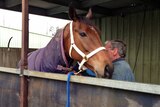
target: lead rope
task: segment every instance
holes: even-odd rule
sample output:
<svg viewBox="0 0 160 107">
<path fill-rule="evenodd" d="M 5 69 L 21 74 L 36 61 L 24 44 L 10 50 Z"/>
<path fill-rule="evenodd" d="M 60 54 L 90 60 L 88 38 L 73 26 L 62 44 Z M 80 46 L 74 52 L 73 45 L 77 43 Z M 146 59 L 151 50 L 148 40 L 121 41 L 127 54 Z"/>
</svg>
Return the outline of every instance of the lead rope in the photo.
<svg viewBox="0 0 160 107">
<path fill-rule="evenodd" d="M 74 75 L 74 72 L 69 72 L 67 78 L 67 84 L 66 88 L 67 94 L 66 107 L 70 107 L 70 79 L 71 75 Z"/>
</svg>

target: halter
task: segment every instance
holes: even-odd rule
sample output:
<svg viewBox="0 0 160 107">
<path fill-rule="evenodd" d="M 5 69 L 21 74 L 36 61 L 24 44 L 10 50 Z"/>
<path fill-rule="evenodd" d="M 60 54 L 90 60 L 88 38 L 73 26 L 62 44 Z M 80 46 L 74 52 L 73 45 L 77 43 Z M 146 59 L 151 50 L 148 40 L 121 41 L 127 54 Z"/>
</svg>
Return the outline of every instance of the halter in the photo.
<svg viewBox="0 0 160 107">
<path fill-rule="evenodd" d="M 70 47 L 69 52 L 70 57 L 72 58 L 71 54 L 72 50 L 73 47 L 79 55 L 83 58 L 81 62 L 79 64 L 79 68 L 77 68 L 81 71 L 84 69 L 82 68 L 85 62 L 87 62 L 90 57 L 91 57 L 100 51 L 105 49 L 105 47 L 100 47 L 94 50 L 88 54 L 86 55 L 77 47 L 74 41 L 73 33 L 72 28 L 73 30 L 72 25 L 73 22 L 71 22 L 70 25 L 70 33 L 71 43 Z"/>
</svg>

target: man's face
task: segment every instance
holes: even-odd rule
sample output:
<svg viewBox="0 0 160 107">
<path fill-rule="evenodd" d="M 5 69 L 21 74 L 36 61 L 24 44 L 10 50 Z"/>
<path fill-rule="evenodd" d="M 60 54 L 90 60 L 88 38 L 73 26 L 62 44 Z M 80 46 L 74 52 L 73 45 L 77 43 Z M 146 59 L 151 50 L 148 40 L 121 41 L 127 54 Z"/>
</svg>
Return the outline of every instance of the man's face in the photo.
<svg viewBox="0 0 160 107">
<path fill-rule="evenodd" d="M 107 43 L 105 47 L 108 52 L 109 56 L 112 61 L 114 60 L 113 50 L 111 48 L 111 43 L 109 43 L 111 42 Z"/>
<path fill-rule="evenodd" d="M 112 47 L 110 42 L 108 43 L 107 43 L 105 47 L 108 52 L 109 56 L 112 61 L 120 57 L 118 53 L 118 48 L 111 49 L 113 48 L 110 47 Z"/>
</svg>

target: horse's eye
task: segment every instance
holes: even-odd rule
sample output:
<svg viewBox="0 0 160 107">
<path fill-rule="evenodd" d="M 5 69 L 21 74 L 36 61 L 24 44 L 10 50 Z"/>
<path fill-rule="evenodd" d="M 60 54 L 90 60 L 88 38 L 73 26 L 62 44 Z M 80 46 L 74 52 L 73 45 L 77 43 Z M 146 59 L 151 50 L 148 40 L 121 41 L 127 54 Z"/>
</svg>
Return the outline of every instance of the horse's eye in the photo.
<svg viewBox="0 0 160 107">
<path fill-rule="evenodd" d="M 86 35 L 86 33 L 84 32 L 79 32 L 80 36 L 85 37 Z"/>
</svg>

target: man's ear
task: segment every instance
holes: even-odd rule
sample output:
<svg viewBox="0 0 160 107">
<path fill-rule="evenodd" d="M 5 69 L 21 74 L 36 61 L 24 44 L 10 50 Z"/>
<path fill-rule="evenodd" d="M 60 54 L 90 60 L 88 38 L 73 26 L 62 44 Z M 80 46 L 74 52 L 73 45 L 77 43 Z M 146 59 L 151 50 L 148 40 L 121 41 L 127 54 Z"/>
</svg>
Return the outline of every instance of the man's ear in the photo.
<svg viewBox="0 0 160 107">
<path fill-rule="evenodd" d="M 118 53 L 118 48 L 114 48 L 113 50 L 113 54 L 114 56 L 120 53 Z"/>
</svg>

